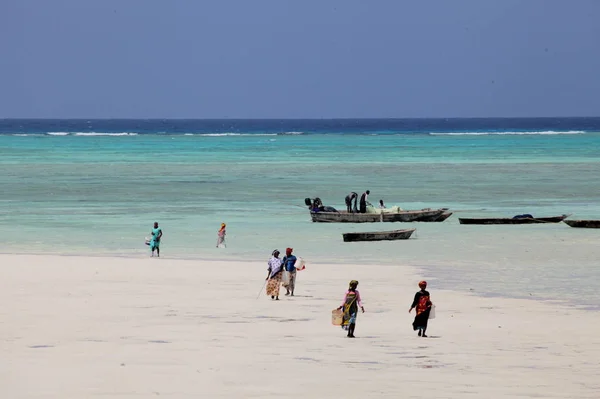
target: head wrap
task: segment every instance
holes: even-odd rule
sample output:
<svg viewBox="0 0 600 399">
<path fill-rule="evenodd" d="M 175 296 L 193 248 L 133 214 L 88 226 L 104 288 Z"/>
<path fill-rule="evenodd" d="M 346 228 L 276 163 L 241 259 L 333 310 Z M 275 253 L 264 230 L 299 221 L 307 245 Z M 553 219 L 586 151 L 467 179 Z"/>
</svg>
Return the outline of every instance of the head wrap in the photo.
<svg viewBox="0 0 600 399">
<path fill-rule="evenodd" d="M 286 254 L 289 255 L 292 253 L 293 249 L 294 248 L 288 248 L 290 247 L 286 248 Z"/>
<path fill-rule="evenodd" d="M 418 283 L 419 287 L 423 289 L 427 287 L 427 282 L 423 280 L 424 281 L 421 281 Z"/>
<path fill-rule="evenodd" d="M 349 284 L 350 287 L 353 288 L 351 287 L 356 288 L 358 285 L 358 281 L 356 280 L 351 280 Z"/>
<path fill-rule="evenodd" d="M 226 227 L 226 224 L 225 223 L 221 223 L 221 227 Z"/>
<path fill-rule="evenodd" d="M 277 254 L 281 252 L 277 249 L 275 249 L 272 253 L 273 257 L 277 252 Z"/>
</svg>

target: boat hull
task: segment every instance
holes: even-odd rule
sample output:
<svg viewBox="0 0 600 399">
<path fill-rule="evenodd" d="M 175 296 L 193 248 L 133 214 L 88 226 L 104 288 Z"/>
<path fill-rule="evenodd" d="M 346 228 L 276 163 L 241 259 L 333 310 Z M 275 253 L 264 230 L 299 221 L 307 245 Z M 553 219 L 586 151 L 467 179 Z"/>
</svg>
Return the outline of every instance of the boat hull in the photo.
<svg viewBox="0 0 600 399">
<path fill-rule="evenodd" d="M 492 225 L 507 224 L 511 225 L 524 224 L 556 223 L 563 221 L 569 215 L 562 215 L 560 216 L 549 217 L 533 218 L 521 218 L 517 219 L 509 218 L 459 218 L 459 224 L 484 225 Z"/>
<path fill-rule="evenodd" d="M 447 211 L 443 213 L 438 217 L 432 220 L 420 220 L 418 221 L 431 222 L 442 222 L 449 218 L 453 213 Z"/>
<path fill-rule="evenodd" d="M 600 220 L 564 220 L 563 222 L 570 226 L 570 227 L 581 228 L 600 228 Z"/>
<path fill-rule="evenodd" d="M 446 209 L 438 209 L 434 210 L 402 211 L 395 213 L 364 213 L 332 212 L 310 212 L 312 222 L 329 223 L 363 223 L 386 222 L 413 222 L 420 221 L 427 222 L 442 221 L 449 217 L 451 213 L 447 216 L 444 215 L 448 213 Z"/>
<path fill-rule="evenodd" d="M 373 241 L 385 241 L 396 240 L 409 239 L 412 234 L 416 229 L 406 229 L 402 230 L 398 230 L 377 232 L 368 232 L 346 233 L 343 234 L 343 241 L 346 242 Z"/>
</svg>

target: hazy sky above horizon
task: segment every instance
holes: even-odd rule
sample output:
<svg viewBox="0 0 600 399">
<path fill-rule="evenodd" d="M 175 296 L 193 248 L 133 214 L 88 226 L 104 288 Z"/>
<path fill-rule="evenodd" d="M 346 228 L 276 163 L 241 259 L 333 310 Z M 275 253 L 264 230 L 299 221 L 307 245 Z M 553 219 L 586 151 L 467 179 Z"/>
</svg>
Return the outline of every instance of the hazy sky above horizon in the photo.
<svg viewBox="0 0 600 399">
<path fill-rule="evenodd" d="M 557 116 L 600 116 L 600 0 L 433 0 L 425 1 L 379 0 L 375 2 L 360 0 L 271 0 L 169 1 L 147 0 L 5 0 L 0 3 L 0 118 L 275 118 Z"/>
</svg>

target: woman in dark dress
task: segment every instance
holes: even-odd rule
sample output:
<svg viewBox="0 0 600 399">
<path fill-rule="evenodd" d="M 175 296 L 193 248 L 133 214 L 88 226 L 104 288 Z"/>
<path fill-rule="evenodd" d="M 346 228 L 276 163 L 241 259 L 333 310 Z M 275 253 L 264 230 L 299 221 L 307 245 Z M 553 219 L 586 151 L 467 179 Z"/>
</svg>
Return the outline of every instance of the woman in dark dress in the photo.
<svg viewBox="0 0 600 399">
<path fill-rule="evenodd" d="M 426 332 L 428 321 L 430 315 L 432 304 L 430 300 L 430 295 L 428 291 L 426 291 L 427 283 L 426 281 L 419 282 L 420 291 L 416 293 L 412 304 L 410 310 L 409 308 L 409 313 L 416 308 L 416 315 L 413 324 L 413 328 L 415 331 L 418 330 L 418 336 L 427 337 Z"/>
</svg>

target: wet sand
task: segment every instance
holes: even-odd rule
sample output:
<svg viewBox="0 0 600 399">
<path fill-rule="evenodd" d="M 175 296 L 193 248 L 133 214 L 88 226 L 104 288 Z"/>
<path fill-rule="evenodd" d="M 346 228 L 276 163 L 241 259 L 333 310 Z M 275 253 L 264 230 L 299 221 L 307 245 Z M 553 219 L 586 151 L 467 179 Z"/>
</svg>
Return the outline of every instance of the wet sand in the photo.
<svg viewBox="0 0 600 399">
<path fill-rule="evenodd" d="M 484 298 L 464 293 L 436 289 L 434 276 L 417 275 L 414 268 L 407 266 L 343 265 L 316 264 L 307 259 L 307 269 L 298 273 L 296 296 L 273 301 L 262 292 L 256 299 L 266 274 L 266 263 L 173 260 L 169 259 L 15 255 L 0 255 L 0 356 L 0 396 L 7 398 L 77 398 L 98 397 L 127 398 L 168 397 L 267 398 L 271 397 L 350 398 L 597 398 L 600 391 L 600 314 L 554 303 L 514 299 Z M 350 279 L 357 279 L 367 313 L 359 315 L 355 340 L 345 338 L 345 332 L 329 323 L 331 310 L 339 305 Z M 410 326 L 414 315 L 407 312 L 420 279 L 431 280 L 428 289 L 436 306 L 437 319 L 431 320 L 427 338 L 419 338 Z"/>
</svg>

